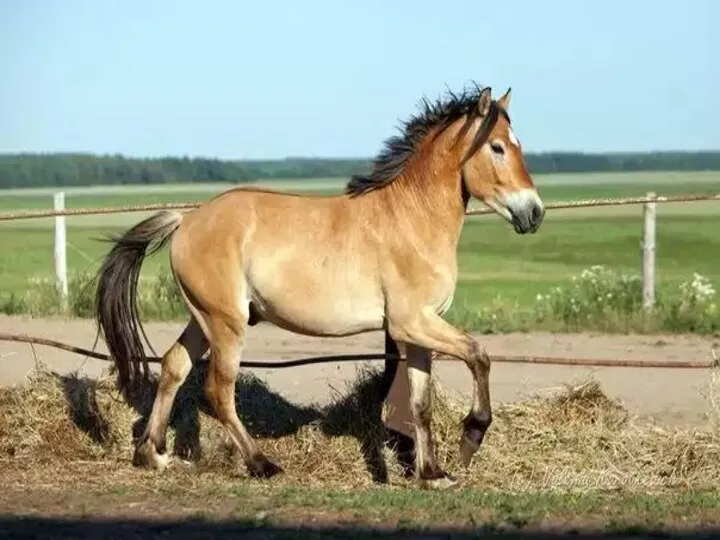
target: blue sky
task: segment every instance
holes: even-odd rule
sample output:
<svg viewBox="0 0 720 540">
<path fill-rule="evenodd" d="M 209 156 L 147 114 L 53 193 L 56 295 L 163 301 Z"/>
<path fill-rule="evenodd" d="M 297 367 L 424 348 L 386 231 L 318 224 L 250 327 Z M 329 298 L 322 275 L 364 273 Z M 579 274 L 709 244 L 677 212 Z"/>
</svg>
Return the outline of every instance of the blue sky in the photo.
<svg viewBox="0 0 720 540">
<path fill-rule="evenodd" d="M 399 121 L 414 112 L 421 96 L 435 98 L 448 88 L 459 90 L 471 80 L 491 86 L 496 94 L 513 87 L 511 113 L 516 131 L 527 151 L 635 151 L 681 149 L 720 149 L 720 3 L 716 0 L 685 0 L 680 3 L 663 0 L 515 0 L 511 2 L 396 0 L 326 1 L 159 0 L 0 0 L 0 152 L 33 151 L 77 151 L 142 156 L 181 155 L 244 159 L 271 159 L 292 156 L 364 157 L 376 154 L 385 138 L 396 133 Z"/>
</svg>

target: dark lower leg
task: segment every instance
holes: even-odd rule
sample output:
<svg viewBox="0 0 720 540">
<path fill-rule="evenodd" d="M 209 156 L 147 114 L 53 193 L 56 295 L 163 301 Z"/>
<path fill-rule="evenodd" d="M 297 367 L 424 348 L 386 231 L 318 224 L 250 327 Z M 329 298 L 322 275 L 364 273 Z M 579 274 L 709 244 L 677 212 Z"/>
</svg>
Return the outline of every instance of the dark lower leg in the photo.
<svg viewBox="0 0 720 540">
<path fill-rule="evenodd" d="M 460 454 L 461 460 L 466 467 L 483 442 L 486 433 L 492 422 L 492 414 L 489 390 L 489 381 L 490 361 L 486 353 L 482 352 L 478 349 L 477 353 L 468 364 L 473 376 L 473 401 L 471 409 L 468 414 L 463 420 L 463 432 L 460 443 Z"/>
</svg>

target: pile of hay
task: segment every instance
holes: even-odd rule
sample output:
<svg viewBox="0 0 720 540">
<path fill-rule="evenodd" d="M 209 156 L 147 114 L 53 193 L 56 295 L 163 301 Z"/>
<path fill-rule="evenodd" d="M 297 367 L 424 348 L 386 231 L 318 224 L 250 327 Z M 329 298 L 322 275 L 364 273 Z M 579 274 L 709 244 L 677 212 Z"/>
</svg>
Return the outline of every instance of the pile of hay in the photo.
<svg viewBox="0 0 720 540">
<path fill-rule="evenodd" d="M 703 429 L 666 429 L 632 419 L 624 408 L 606 396 L 592 379 L 549 397 L 538 396 L 524 403 L 495 407 L 493 423 L 482 448 L 466 471 L 455 461 L 460 429 L 459 423 L 470 403 L 454 403 L 436 386 L 434 394 L 434 425 L 440 464 L 460 478 L 464 485 L 506 491 L 556 489 L 617 489 L 651 491 L 714 487 L 720 482 L 720 437 L 712 424 Z M 325 407 L 299 407 L 280 396 L 255 377 L 243 373 L 236 387 L 239 414 L 264 451 L 283 466 L 285 473 L 272 481 L 341 487 L 371 486 L 374 480 L 388 477 L 391 484 L 407 483 L 391 450 L 383 442 L 385 438 L 377 396 L 378 373 L 363 368 L 352 386 Z M 141 432 L 155 393 L 154 387 L 128 405 L 119 397 L 112 378 L 97 381 L 40 371 L 23 386 L 0 389 L 0 461 L 4 470 L 53 464 L 68 467 L 79 461 L 108 463 L 131 470 L 132 437 Z M 234 481 L 247 474 L 225 431 L 211 415 L 202 393 L 203 364 L 198 365 L 178 395 L 168 436 L 168 448 L 182 459 L 195 463 L 193 475 L 212 471 Z"/>
</svg>

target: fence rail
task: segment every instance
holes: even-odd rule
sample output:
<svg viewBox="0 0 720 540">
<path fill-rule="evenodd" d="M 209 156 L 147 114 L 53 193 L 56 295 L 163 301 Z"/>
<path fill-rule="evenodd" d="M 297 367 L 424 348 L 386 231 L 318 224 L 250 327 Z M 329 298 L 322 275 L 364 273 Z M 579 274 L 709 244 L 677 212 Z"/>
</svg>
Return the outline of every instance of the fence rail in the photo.
<svg viewBox="0 0 720 540">
<path fill-rule="evenodd" d="M 195 203 L 159 203 L 153 204 L 87 208 L 56 208 L 52 210 L 29 210 L 0 213 L 0 221 L 34 219 L 63 216 L 79 216 L 142 212 L 165 210 L 190 210 L 201 206 L 202 202 Z M 569 201 L 546 204 L 546 210 L 571 209 L 594 207 L 632 205 L 650 203 L 664 203 L 710 201 L 720 201 L 720 193 L 709 195 L 704 194 L 698 195 L 656 196 L 650 195 L 639 197 L 609 198 L 600 198 Z M 467 216 L 493 214 L 494 210 L 487 208 L 473 209 L 466 211 Z"/>
<path fill-rule="evenodd" d="M 640 368 L 685 369 L 707 369 L 720 367 L 720 361 L 714 348 L 710 350 L 712 360 L 708 361 L 672 361 L 599 359 L 595 358 L 526 356 L 492 355 L 492 363 L 512 363 L 554 365 L 577 367 L 617 367 Z M 260 361 L 242 360 L 242 368 L 279 369 L 340 361 L 347 362 L 379 360 L 406 360 L 403 356 L 380 353 L 369 353 L 367 354 L 351 354 L 318 356 L 278 361 Z M 46 338 L 0 332 L 0 341 L 42 345 L 104 361 L 112 361 L 111 357 L 107 354 Z M 459 359 L 446 355 L 435 355 L 434 360 L 462 362 Z M 146 356 L 145 360 L 151 364 L 161 364 L 162 357 Z"/>
</svg>

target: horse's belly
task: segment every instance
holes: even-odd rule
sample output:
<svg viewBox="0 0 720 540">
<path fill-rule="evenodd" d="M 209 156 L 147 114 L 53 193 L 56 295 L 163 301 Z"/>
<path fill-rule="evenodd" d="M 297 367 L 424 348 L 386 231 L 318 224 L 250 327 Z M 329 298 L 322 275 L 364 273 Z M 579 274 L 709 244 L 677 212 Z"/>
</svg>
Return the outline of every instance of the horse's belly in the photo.
<svg viewBox="0 0 720 540">
<path fill-rule="evenodd" d="M 253 302 L 260 318 L 287 330 L 303 334 L 321 336 L 344 336 L 369 331 L 382 329 L 384 318 L 384 310 L 382 306 L 350 299 L 332 299 L 318 298 L 304 302 L 297 302 L 291 298 L 281 299 L 272 299 L 263 298 Z"/>
<path fill-rule="evenodd" d="M 326 283 L 324 288 L 320 283 L 317 287 L 300 288 L 284 287 L 258 287 L 253 290 L 250 299 L 260 318 L 287 330 L 308 335 L 327 336 L 342 336 L 382 329 L 385 315 L 383 296 L 369 292 L 339 290 L 330 283 Z"/>
</svg>

